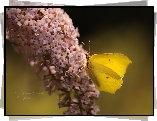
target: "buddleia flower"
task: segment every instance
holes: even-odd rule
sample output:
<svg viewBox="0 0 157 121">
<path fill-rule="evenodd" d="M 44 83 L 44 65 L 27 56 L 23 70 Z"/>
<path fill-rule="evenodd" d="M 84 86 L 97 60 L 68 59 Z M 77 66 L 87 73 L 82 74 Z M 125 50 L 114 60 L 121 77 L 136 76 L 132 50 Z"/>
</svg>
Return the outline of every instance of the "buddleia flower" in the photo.
<svg viewBox="0 0 157 121">
<path fill-rule="evenodd" d="M 27 59 L 31 66 L 37 67 L 37 73 L 41 72 L 44 74 L 43 78 L 45 90 L 47 91 L 49 95 L 57 91 L 58 92 L 58 99 L 59 103 L 58 104 L 59 108 L 65 107 L 69 108 L 62 114 L 69 115 L 95 115 L 99 112 L 99 108 L 94 102 L 99 96 L 99 91 L 96 89 L 91 80 L 86 73 L 85 68 L 87 61 L 86 55 L 89 54 L 82 47 L 79 43 L 77 38 L 80 36 L 77 28 L 74 27 L 72 21 L 67 13 L 65 13 L 63 9 L 57 8 L 6 8 L 6 24 L 7 40 L 11 43 L 14 48 L 16 52 L 22 53 L 25 58 Z"/>
</svg>

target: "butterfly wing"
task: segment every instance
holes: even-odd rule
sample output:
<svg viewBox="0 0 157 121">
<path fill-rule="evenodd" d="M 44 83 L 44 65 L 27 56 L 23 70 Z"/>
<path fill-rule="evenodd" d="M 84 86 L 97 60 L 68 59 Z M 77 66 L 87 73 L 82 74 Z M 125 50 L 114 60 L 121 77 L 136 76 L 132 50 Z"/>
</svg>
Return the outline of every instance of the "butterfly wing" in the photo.
<svg viewBox="0 0 157 121">
<path fill-rule="evenodd" d="M 98 90 L 103 91 L 113 94 L 117 91 L 116 90 L 120 88 L 123 82 L 122 83 L 122 78 L 124 75 L 126 71 L 127 66 L 132 62 L 127 58 L 127 57 L 122 54 L 116 53 L 110 53 L 106 54 L 100 54 L 96 55 L 96 54 L 92 56 L 91 57 L 88 62 L 87 66 L 86 71 L 92 80 Z"/>
<path fill-rule="evenodd" d="M 116 73 L 121 77 L 123 77 L 129 64 L 132 63 L 130 59 L 124 55 L 119 53 L 106 53 L 102 54 L 95 54 L 92 56 L 90 58 L 88 62 L 91 63 L 97 63 L 109 68 L 110 69 L 114 71 Z M 93 69 L 93 67 L 95 68 L 97 67 L 92 66 Z"/>
<path fill-rule="evenodd" d="M 88 69 L 86 70 L 88 71 L 86 71 L 92 80 L 97 89 L 100 91 L 109 92 L 107 93 L 115 94 L 116 91 L 121 87 L 122 83 L 123 83 L 121 78 L 117 77 L 119 78 L 116 78 L 116 79 L 111 76 L 107 75 L 109 74 L 102 73 L 104 72 L 97 70 L 99 69 L 92 69 L 94 70 Z"/>
</svg>

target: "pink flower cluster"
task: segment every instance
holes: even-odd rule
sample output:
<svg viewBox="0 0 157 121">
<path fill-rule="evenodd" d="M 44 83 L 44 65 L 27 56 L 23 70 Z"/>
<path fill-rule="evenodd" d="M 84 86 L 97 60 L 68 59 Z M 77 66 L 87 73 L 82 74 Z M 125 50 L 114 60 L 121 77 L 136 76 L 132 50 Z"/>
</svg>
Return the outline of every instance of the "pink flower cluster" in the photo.
<svg viewBox="0 0 157 121">
<path fill-rule="evenodd" d="M 68 107 L 68 110 L 64 112 L 64 114 L 73 115 L 95 115 L 99 110 L 98 106 L 95 105 L 94 100 L 98 98 L 99 94 L 99 90 L 96 90 L 90 79 L 86 73 L 84 68 L 86 64 L 86 56 L 87 52 L 83 49 L 81 45 L 79 45 L 77 37 L 79 37 L 78 29 L 74 27 L 72 21 L 66 13 L 62 9 L 58 8 L 6 8 L 6 22 L 7 38 L 12 44 L 15 50 L 24 54 L 24 55 L 28 60 L 32 66 L 38 67 L 39 71 L 43 70 L 44 74 L 44 85 L 49 94 L 57 90 L 61 90 L 63 92 L 58 95 L 59 103 L 59 107 Z M 74 100 L 70 95 L 74 92 Z"/>
</svg>

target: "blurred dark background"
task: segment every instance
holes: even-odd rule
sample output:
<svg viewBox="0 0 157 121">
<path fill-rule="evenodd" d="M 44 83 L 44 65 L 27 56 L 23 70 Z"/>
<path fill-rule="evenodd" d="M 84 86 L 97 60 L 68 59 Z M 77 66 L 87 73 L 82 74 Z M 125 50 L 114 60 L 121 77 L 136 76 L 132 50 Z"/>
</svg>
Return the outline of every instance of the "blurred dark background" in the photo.
<svg viewBox="0 0 157 121">
<path fill-rule="evenodd" d="M 113 95 L 103 92 L 100 93 L 100 97 L 96 102 L 100 107 L 100 114 L 105 115 L 152 115 L 154 110 L 153 103 L 153 64 L 154 30 L 154 11 L 153 7 L 87 7 L 69 7 L 71 8 L 65 7 L 67 8 L 63 8 L 72 20 L 75 27 L 78 27 L 80 35 L 79 39 L 79 43 L 84 42 L 85 44 L 84 49 L 88 50 L 88 42 L 90 39 L 91 56 L 92 54 L 109 53 L 123 53 L 132 60 L 132 64 L 128 68 L 126 73 L 123 79 L 123 86 Z M 27 114 L 38 115 L 62 115 L 65 108 L 58 109 L 58 105 L 57 94 L 55 93 L 50 96 L 44 90 L 42 78 L 38 77 L 34 72 L 34 68 L 30 67 L 28 62 L 23 58 L 21 54 L 17 54 L 14 50 L 10 43 L 6 41 L 6 114 L 9 115 Z"/>
</svg>

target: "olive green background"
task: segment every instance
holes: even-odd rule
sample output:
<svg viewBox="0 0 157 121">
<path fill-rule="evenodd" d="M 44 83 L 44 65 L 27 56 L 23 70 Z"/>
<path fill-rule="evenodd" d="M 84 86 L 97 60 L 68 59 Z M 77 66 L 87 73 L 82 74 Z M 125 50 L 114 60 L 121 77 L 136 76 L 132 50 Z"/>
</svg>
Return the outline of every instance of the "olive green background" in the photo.
<svg viewBox="0 0 157 121">
<path fill-rule="evenodd" d="M 153 8 L 147 7 L 143 7 L 139 8 L 133 7 L 125 8 L 127 7 L 119 8 L 121 7 L 92 8 L 63 8 L 69 15 L 72 19 L 75 27 L 78 27 L 80 32 L 79 43 L 84 42 L 85 44 L 84 49 L 88 50 L 89 46 L 87 41 L 90 40 L 91 56 L 92 54 L 109 53 L 123 53 L 132 60 L 132 64 L 128 68 L 126 73 L 123 79 L 123 86 L 117 91 L 115 95 L 110 94 L 103 92 L 101 92 L 98 100 L 96 100 L 97 105 L 100 106 L 100 115 L 152 115 L 154 110 L 153 103 L 153 93 L 154 89 L 153 84 L 153 43 L 154 35 L 153 31 L 154 27 L 153 22 Z M 21 54 L 16 53 L 10 43 L 6 41 L 6 98 L 6 115 L 62 115 L 64 110 L 66 110 L 66 108 L 59 109 L 58 106 L 57 93 L 55 93 L 50 96 L 45 92 L 43 84 L 42 77 L 35 74 L 35 69 L 29 66 L 29 64 Z"/>
</svg>

